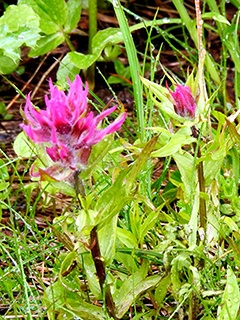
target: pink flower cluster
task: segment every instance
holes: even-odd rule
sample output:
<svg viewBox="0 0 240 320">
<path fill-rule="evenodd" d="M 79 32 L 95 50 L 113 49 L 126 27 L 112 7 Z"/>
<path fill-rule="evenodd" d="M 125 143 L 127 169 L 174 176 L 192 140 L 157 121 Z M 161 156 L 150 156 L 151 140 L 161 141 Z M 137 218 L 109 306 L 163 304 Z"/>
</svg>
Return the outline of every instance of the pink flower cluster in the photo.
<svg viewBox="0 0 240 320">
<path fill-rule="evenodd" d="M 192 94 L 190 87 L 186 85 L 187 86 L 176 84 L 176 88 L 174 92 L 167 86 L 167 88 L 171 96 L 170 100 L 173 103 L 175 112 L 179 115 L 186 118 L 193 120 L 195 118 L 196 102 Z"/>
<path fill-rule="evenodd" d="M 87 164 L 91 152 L 92 146 L 101 141 L 105 136 L 118 130 L 123 123 L 126 117 L 125 113 L 118 119 L 103 129 L 99 129 L 98 126 L 103 119 L 116 110 L 117 106 L 108 109 L 96 116 L 92 112 L 87 110 L 87 102 L 88 86 L 83 90 L 81 78 L 77 75 L 72 84 L 68 79 L 70 87 L 68 94 L 54 86 L 51 79 L 49 80 L 51 98 L 45 95 L 46 110 L 38 110 L 32 106 L 29 93 L 24 110 L 28 124 L 19 124 L 29 137 L 36 143 L 41 143 L 46 142 L 50 146 L 46 148 L 47 153 L 53 162 L 59 163 L 63 167 L 69 168 L 73 171 Z"/>
</svg>

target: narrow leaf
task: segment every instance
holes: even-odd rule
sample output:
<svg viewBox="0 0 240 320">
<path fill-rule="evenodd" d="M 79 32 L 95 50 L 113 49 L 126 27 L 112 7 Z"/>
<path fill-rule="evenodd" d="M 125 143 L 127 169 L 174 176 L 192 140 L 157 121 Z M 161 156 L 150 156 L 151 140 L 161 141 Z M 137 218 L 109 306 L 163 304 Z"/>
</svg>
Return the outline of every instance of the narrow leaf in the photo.
<svg viewBox="0 0 240 320">
<path fill-rule="evenodd" d="M 157 136 L 153 138 L 146 144 L 141 153 L 135 162 L 130 174 L 127 179 L 126 184 L 126 188 L 127 194 L 130 192 L 134 183 L 138 177 L 142 169 L 146 163 L 157 141 L 158 137 Z"/>
</svg>

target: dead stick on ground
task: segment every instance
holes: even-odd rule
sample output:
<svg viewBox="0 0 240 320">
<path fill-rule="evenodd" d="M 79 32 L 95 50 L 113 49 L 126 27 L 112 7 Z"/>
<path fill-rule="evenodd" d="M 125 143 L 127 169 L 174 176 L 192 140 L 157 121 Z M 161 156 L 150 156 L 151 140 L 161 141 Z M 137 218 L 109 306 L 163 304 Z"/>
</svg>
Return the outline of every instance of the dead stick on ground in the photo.
<svg viewBox="0 0 240 320">
<path fill-rule="evenodd" d="M 32 100 L 41 85 L 50 72 L 58 65 L 56 64 L 60 63 L 61 59 L 63 58 L 64 54 L 62 54 L 48 69 L 42 76 L 34 90 L 32 94 L 31 93 L 31 98 Z"/>
<path fill-rule="evenodd" d="M 24 85 L 21 89 L 20 91 L 23 92 L 28 86 L 36 75 L 39 70 L 49 55 L 49 53 L 47 53 L 43 59 L 39 64 L 34 73 L 33 74 L 29 79 Z M 18 93 L 10 102 L 7 106 L 6 109 L 7 110 L 11 107 L 20 96 L 20 93 Z"/>
</svg>

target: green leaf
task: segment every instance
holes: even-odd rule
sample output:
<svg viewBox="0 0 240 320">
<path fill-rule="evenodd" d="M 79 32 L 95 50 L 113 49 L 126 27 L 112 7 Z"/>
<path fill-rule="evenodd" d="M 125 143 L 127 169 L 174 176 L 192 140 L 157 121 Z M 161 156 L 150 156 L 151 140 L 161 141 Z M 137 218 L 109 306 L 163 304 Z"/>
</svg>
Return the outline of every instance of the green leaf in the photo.
<svg viewBox="0 0 240 320">
<path fill-rule="evenodd" d="M 21 4 L 25 4 L 32 8 L 37 15 L 39 16 L 40 20 L 40 27 L 43 32 L 47 35 L 49 35 L 58 31 L 61 30 L 66 21 L 67 15 L 67 5 L 65 1 L 63 0 L 19 0 L 18 3 Z"/>
<path fill-rule="evenodd" d="M 172 288 L 174 294 L 178 294 L 180 289 L 182 285 L 182 283 L 180 279 L 180 272 L 184 267 L 187 269 L 189 268 L 191 264 L 190 260 L 187 255 L 187 254 L 183 252 L 183 253 L 178 255 L 177 257 L 172 260 L 171 276 Z"/>
<path fill-rule="evenodd" d="M 89 175 L 90 173 L 103 158 L 106 155 L 110 148 L 114 140 L 114 136 L 115 134 L 114 133 L 106 136 L 100 142 L 93 146 L 90 157 L 89 158 L 87 167 L 80 175 L 81 179 L 89 177 Z"/>
<path fill-rule="evenodd" d="M 240 145 L 240 135 L 237 130 L 236 127 L 236 126 L 231 119 L 231 117 L 227 117 L 229 118 L 226 118 L 226 123 L 229 129 L 230 136 L 233 142 L 237 144 L 239 147 Z"/>
<path fill-rule="evenodd" d="M 143 83 L 149 90 L 151 94 L 152 99 L 160 108 L 160 110 L 166 113 L 172 118 L 180 122 L 182 122 L 186 120 L 182 117 L 176 114 L 174 110 L 173 104 L 171 103 L 167 97 L 169 94 L 168 90 L 164 87 L 148 80 L 140 76 L 140 78 Z M 161 102 L 161 103 L 157 100 L 158 98 Z M 154 97 L 156 95 L 157 99 Z"/>
<path fill-rule="evenodd" d="M 144 222 L 140 227 L 139 238 L 140 247 L 142 247 L 142 243 L 143 245 L 144 238 L 147 233 L 155 224 L 158 219 L 159 213 L 160 212 L 152 211 L 147 217 Z"/>
<path fill-rule="evenodd" d="M 126 185 L 126 190 L 127 194 L 130 192 L 135 181 L 138 177 L 142 169 L 146 163 L 157 141 L 158 137 L 157 136 L 153 138 L 145 145 L 145 146 L 135 162 L 132 169 L 130 174 L 127 178 Z"/>
<path fill-rule="evenodd" d="M 70 57 L 71 62 L 78 68 L 82 69 L 86 69 L 90 66 L 97 60 L 98 56 L 94 54 L 84 54 L 77 52 L 71 52 L 69 53 L 68 53 Z"/>
<path fill-rule="evenodd" d="M 209 186 L 218 173 L 222 165 L 222 164 L 225 154 L 223 154 L 222 158 L 218 159 L 212 159 L 212 158 L 211 154 L 204 162 L 204 172 L 205 184 Z"/>
<path fill-rule="evenodd" d="M 71 63 L 73 63 L 76 68 L 82 69 L 86 69 L 94 63 L 100 56 L 102 52 L 107 45 L 115 45 L 119 43 L 123 42 L 123 36 L 121 30 L 118 28 L 109 28 L 102 30 L 98 31 L 96 35 L 94 36 L 92 46 L 93 50 L 93 54 L 82 54 L 78 52 L 72 52 L 67 54 L 67 57 L 69 54 Z M 139 29 L 154 25 L 159 25 L 169 23 L 181 23 L 181 19 L 168 19 L 168 22 L 164 19 L 155 20 L 155 24 L 151 21 L 145 21 L 144 23 L 140 23 L 130 27 L 130 31 L 132 32 Z M 68 69 L 63 72 L 66 74 L 68 70 L 73 68 L 66 65 L 60 66 L 61 70 L 65 68 Z M 57 79 L 62 82 L 65 80 L 59 75 L 57 75 Z"/>
<path fill-rule="evenodd" d="M 232 25 L 225 28 L 224 31 L 223 38 L 224 36 L 224 43 L 228 50 L 234 63 L 234 66 L 238 73 L 239 71 L 240 73 L 240 58 L 239 60 L 240 52 L 240 48 L 238 38 L 238 34 L 239 16 L 237 20 L 238 22 L 238 24 L 237 25 L 233 23 L 232 24 Z"/>
<path fill-rule="evenodd" d="M 23 130 L 16 138 L 14 142 L 13 148 L 15 153 L 19 156 L 17 157 L 25 158 L 29 158 L 34 155 L 34 147 L 30 141 L 29 140 L 25 132 Z"/>
<path fill-rule="evenodd" d="M 3 181 L 5 180 L 0 180 L 0 192 L 5 191 L 6 191 L 9 185 L 9 182 Z M 4 192 L 3 194 L 0 194 L 0 198 L 3 199 L 5 199 L 7 194 L 7 193 Z"/>
<path fill-rule="evenodd" d="M 115 254 L 116 238 L 117 219 L 117 215 L 116 215 L 108 222 L 102 227 L 98 233 L 99 239 L 100 251 L 102 256 L 104 260 L 104 265 L 107 266 L 111 263 L 113 259 Z"/>
<path fill-rule="evenodd" d="M 80 70 L 80 68 L 75 66 L 71 61 L 70 55 L 68 54 L 67 53 L 61 62 L 59 68 L 57 72 L 57 86 L 64 90 L 66 90 L 69 88 L 69 84 L 67 80 L 67 78 L 68 76 L 71 82 L 73 82 L 74 81 L 77 74 L 79 74 Z"/>
<path fill-rule="evenodd" d="M 202 14 L 202 19 L 212 19 L 219 22 L 230 25 L 229 21 L 226 19 L 227 18 L 218 13 L 212 12 L 207 12 Z"/>
<path fill-rule="evenodd" d="M 79 21 L 81 16 L 82 2 L 83 1 L 75 0 L 70 0 L 66 3 L 67 5 L 67 14 L 66 21 L 64 26 L 65 32 L 70 33 L 77 25 Z"/>
<path fill-rule="evenodd" d="M 18 67 L 20 60 L 19 58 L 15 57 L 14 60 L 11 58 L 5 55 L 1 49 L 0 50 L 0 73 L 3 74 L 9 74 L 11 73 Z M 18 56 L 18 53 L 17 54 Z"/>
<path fill-rule="evenodd" d="M 78 277 L 78 273 L 75 269 L 71 270 L 72 266 L 74 266 L 75 261 L 76 257 L 76 253 L 74 251 L 69 253 L 68 253 L 65 258 L 61 265 L 59 275 L 59 280 L 65 289 L 70 290 L 68 291 L 76 292 L 81 291 L 81 283 Z"/>
<path fill-rule="evenodd" d="M 64 58 L 61 62 L 57 73 L 57 84 L 63 87 L 64 88 L 68 88 L 67 77 L 67 76 L 71 79 L 69 80 L 74 80 L 77 74 L 79 74 L 80 69 L 86 69 L 94 63 L 97 59 L 96 55 L 84 54 L 77 52 L 71 52 L 66 54 Z"/>
<path fill-rule="evenodd" d="M 176 152 L 173 156 L 173 157 L 176 162 L 178 167 L 181 174 L 181 178 L 184 185 L 184 187 L 185 195 L 186 199 L 190 199 L 191 189 L 192 183 L 194 183 L 192 180 L 193 161 L 193 157 L 188 153 L 185 153 L 181 154 L 178 152 Z"/>
<path fill-rule="evenodd" d="M 136 238 L 134 234 L 131 232 L 125 229 L 118 227 L 117 228 L 117 236 L 122 243 L 127 247 L 138 248 L 138 243 Z"/>
<path fill-rule="evenodd" d="M 101 307 L 88 303 L 84 301 L 79 301 L 79 299 L 73 298 L 71 297 L 66 299 L 66 305 L 69 311 L 75 316 L 73 319 L 77 319 L 76 318 L 84 320 L 103 320 L 107 319 Z M 65 317 L 62 319 L 70 319 Z"/>
<path fill-rule="evenodd" d="M 108 188 L 105 192 L 103 192 L 101 196 L 98 200 L 95 206 L 95 211 L 101 212 L 102 219 L 101 220 L 98 226 L 98 230 L 99 230 L 113 218 L 113 216 L 117 215 L 120 211 L 121 209 L 130 199 L 126 197 L 126 188 L 123 182 L 130 168 L 126 168 L 126 169 L 119 173 L 119 174 L 112 186 Z"/>
<path fill-rule="evenodd" d="M 3 160 L 4 159 L 0 159 L 0 179 L 8 180 L 9 179 L 9 175 L 7 167 Z"/>
<path fill-rule="evenodd" d="M 18 48 L 24 44 L 31 47 L 36 45 L 36 41 L 40 38 L 39 32 L 41 31 L 39 28 L 39 17 L 35 14 L 31 8 L 25 5 L 20 5 L 16 6 L 12 5 L 7 8 L 4 14 L 0 19 L 0 47 L 4 49 L 7 54 L 14 48 Z M 16 20 L 16 16 L 19 18 Z"/>
<path fill-rule="evenodd" d="M 98 299 L 102 299 L 102 293 L 100 288 L 99 281 L 96 275 L 96 270 L 94 262 L 92 257 L 90 253 L 88 252 L 86 252 L 86 248 L 84 253 L 83 251 L 82 258 L 81 258 L 79 254 L 79 260 L 83 259 L 84 271 L 84 272 L 86 275 L 89 286 L 92 294 Z"/>
<path fill-rule="evenodd" d="M 169 142 L 163 147 L 158 150 L 151 153 L 151 156 L 154 157 L 165 157 L 170 156 L 176 153 L 181 147 L 183 145 L 189 144 L 195 141 L 196 141 L 196 139 L 188 135 L 180 134 L 174 134 L 171 138 Z"/>
<path fill-rule="evenodd" d="M 16 69 L 19 63 L 20 59 L 20 47 L 24 44 L 30 47 L 34 47 L 37 41 L 40 37 L 39 32 L 41 31 L 39 28 L 39 18 L 34 12 L 31 8 L 25 5 L 10 5 L 7 9 L 4 14 L 0 19 L 0 71 L 2 74 L 6 74 L 10 73 Z"/>
<path fill-rule="evenodd" d="M 238 283 L 237 279 L 232 270 L 228 265 L 227 276 L 227 281 L 221 303 L 218 309 L 218 320 L 235 320 L 237 316 L 239 308 L 240 300 L 240 296 Z"/>
<path fill-rule="evenodd" d="M 116 293 L 116 295 L 114 295 L 114 300 L 117 311 L 116 313 L 118 318 L 122 318 L 129 308 L 140 295 L 144 293 L 148 290 L 155 287 L 158 283 L 160 279 L 158 275 L 152 276 L 147 277 L 149 278 L 144 279 L 142 278 L 144 274 L 142 273 L 141 270 L 137 271 L 125 281 L 121 287 Z"/>
<path fill-rule="evenodd" d="M 29 57 L 36 57 L 44 54 L 51 51 L 60 45 L 65 39 L 64 35 L 62 33 L 58 32 L 58 33 L 49 34 L 49 35 L 43 37 L 38 41 L 37 42 L 37 47 L 33 49 L 31 49 L 29 53 Z"/>
<path fill-rule="evenodd" d="M 70 319 L 72 320 L 77 318 L 85 320 L 104 320 L 105 318 L 104 313 L 101 308 L 89 303 L 85 302 L 81 296 L 78 292 L 72 292 L 68 290 L 61 284 L 58 279 L 55 283 L 47 288 L 44 295 L 44 303 L 48 310 L 48 316 L 50 320 L 55 319 L 56 311 L 58 312 L 58 319 Z"/>
<path fill-rule="evenodd" d="M 155 300 L 158 304 L 160 306 L 165 298 L 168 291 L 168 287 L 170 286 L 171 282 L 171 274 L 168 274 L 166 277 L 162 278 L 158 284 L 158 285 L 155 291 L 154 298 Z"/>
</svg>

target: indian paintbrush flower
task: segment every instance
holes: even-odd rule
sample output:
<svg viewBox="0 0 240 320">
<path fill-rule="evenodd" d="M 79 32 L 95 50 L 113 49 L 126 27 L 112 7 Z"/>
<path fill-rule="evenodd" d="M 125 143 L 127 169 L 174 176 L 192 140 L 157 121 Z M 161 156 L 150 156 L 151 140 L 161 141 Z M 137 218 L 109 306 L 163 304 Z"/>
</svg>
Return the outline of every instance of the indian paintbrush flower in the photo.
<svg viewBox="0 0 240 320">
<path fill-rule="evenodd" d="M 195 118 L 196 101 L 192 94 L 190 87 L 187 85 L 182 85 L 176 84 L 176 88 L 174 92 L 169 88 L 167 84 L 166 85 L 168 90 L 170 94 L 169 100 L 173 103 L 175 112 L 179 115 L 185 118 L 192 120 Z"/>
<path fill-rule="evenodd" d="M 49 80 L 50 92 L 51 97 L 45 96 L 46 110 L 38 110 L 31 105 L 30 94 L 28 94 L 24 112 L 28 124 L 19 124 L 34 143 L 47 143 L 46 150 L 48 155 L 55 164 L 46 170 L 39 169 L 39 174 L 46 173 L 50 176 L 57 171 L 62 171 L 63 168 L 66 168 L 73 172 L 86 166 L 93 146 L 102 140 L 105 136 L 118 130 L 123 123 L 126 117 L 125 113 L 108 126 L 102 129 L 98 128 L 99 124 L 103 119 L 116 110 L 117 106 L 110 108 L 95 116 L 93 112 L 87 110 L 87 102 L 88 86 L 83 90 L 81 78 L 78 74 L 72 84 L 68 78 L 70 88 L 68 94 L 54 86 L 51 79 Z"/>
</svg>

